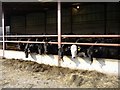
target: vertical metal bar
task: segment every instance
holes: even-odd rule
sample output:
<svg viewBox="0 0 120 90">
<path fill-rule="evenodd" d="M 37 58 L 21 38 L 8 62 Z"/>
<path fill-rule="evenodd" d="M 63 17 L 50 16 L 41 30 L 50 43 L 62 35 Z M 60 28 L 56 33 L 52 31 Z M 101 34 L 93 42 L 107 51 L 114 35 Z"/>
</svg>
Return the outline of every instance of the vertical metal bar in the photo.
<svg viewBox="0 0 120 90">
<path fill-rule="evenodd" d="M 57 16 L 58 20 L 58 49 L 62 48 L 61 47 L 61 3 L 62 2 L 58 1 L 58 8 L 57 13 L 58 11 L 58 18 Z M 60 64 L 60 56 L 58 52 L 58 67 Z"/>
<path fill-rule="evenodd" d="M 61 2 L 58 1 L 58 47 L 61 48 Z"/>
<path fill-rule="evenodd" d="M 3 40 L 3 59 L 4 57 L 5 46 L 5 42 L 4 33 L 4 12 L 2 10 L 2 28 Z"/>
<path fill-rule="evenodd" d="M 1 29 L 0 34 L 1 36 L 2 34 L 2 2 L 0 0 L 0 31 Z M 1 40 L 1 39 L 0 38 L 0 40 Z"/>
</svg>

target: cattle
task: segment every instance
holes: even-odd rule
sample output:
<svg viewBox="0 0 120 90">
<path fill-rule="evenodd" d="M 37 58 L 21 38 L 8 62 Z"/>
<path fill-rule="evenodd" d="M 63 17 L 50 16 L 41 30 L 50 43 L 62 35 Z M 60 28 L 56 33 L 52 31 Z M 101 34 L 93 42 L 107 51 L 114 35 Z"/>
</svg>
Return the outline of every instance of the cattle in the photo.
<svg viewBox="0 0 120 90">
<path fill-rule="evenodd" d="M 26 43 L 28 44 L 24 43 L 18 43 L 17 47 L 20 51 L 24 51 L 25 53 L 25 57 L 28 58 L 28 54 L 31 53 L 33 53 L 42 54 L 43 50 L 43 48 L 41 44 L 37 44 L 36 42 L 36 44 L 32 43 Z M 36 38 L 31 38 L 29 39 L 25 41 L 38 41 L 38 39 Z M 23 42 L 23 39 L 19 39 L 22 40 Z"/>
<path fill-rule="evenodd" d="M 18 48 L 21 48 L 19 50 L 26 52 L 25 53 L 25 57 L 28 58 L 29 53 L 36 53 L 41 55 L 44 54 L 53 54 L 57 55 L 58 53 L 58 46 L 56 45 L 54 45 L 47 42 L 51 42 L 56 41 L 56 39 L 46 38 L 41 39 L 40 37 L 40 39 L 36 38 L 31 38 L 27 40 L 30 41 L 37 41 L 35 42 L 40 41 L 45 42 L 41 44 L 35 43 L 29 43 L 25 44 L 21 43 L 18 44 Z"/>
<path fill-rule="evenodd" d="M 25 43 L 18 43 L 17 45 L 17 49 L 20 51 L 24 51 L 24 49 L 26 45 Z M 20 39 L 17 41 L 26 41 L 28 39 Z"/>
<path fill-rule="evenodd" d="M 114 47 L 108 46 L 110 47 L 106 46 L 87 46 L 79 45 L 77 46 L 81 48 L 80 52 L 79 50 L 78 52 L 78 56 L 80 56 L 82 52 L 82 56 L 86 57 L 86 56 L 90 58 L 92 64 L 93 61 L 94 56 L 96 58 L 104 58 L 119 59 L 120 57 L 120 53 L 117 51 L 119 51 L 119 47 Z M 88 43 L 119 43 L 117 41 L 119 40 L 115 39 L 112 39 L 114 40 L 110 39 L 98 38 L 99 39 L 94 38 L 92 39 L 78 39 L 77 42 L 81 43 L 85 43 L 83 42 Z"/>
<path fill-rule="evenodd" d="M 119 55 L 119 49 L 118 51 L 119 47 L 107 46 L 93 46 L 92 50 L 89 50 L 93 53 L 92 54 L 91 53 L 92 57 L 98 58 L 102 58 L 115 59 L 119 59 L 120 58 Z M 99 41 L 98 39 L 99 43 L 118 43 L 116 42 L 111 39 L 107 40 L 109 39 L 99 39 Z"/>
<path fill-rule="evenodd" d="M 63 49 L 64 55 L 71 56 L 71 45 L 64 44 L 62 47 Z M 76 40 L 76 38 L 62 38 L 62 42 L 75 42 Z"/>
<path fill-rule="evenodd" d="M 103 46 L 98 46 L 82 45 L 69 45 L 65 44 L 60 47 L 62 48 L 58 48 L 58 45 L 56 44 L 51 44 L 48 42 L 57 42 L 57 38 L 38 38 L 40 39 L 34 38 L 32 38 L 27 41 L 37 41 L 35 42 L 39 41 L 46 42 L 42 44 L 30 43 L 25 44 L 23 43 L 19 43 L 18 46 L 19 50 L 24 51 L 27 59 L 29 53 L 36 53 L 41 55 L 44 54 L 50 54 L 57 55 L 59 54 L 61 59 L 63 59 L 64 54 L 65 55 L 69 56 L 73 56 L 71 57 L 74 58 L 78 56 L 79 57 L 87 57 L 91 60 L 91 64 L 93 62 L 93 58 L 116 58 L 116 59 L 120 58 L 120 51 L 119 53 L 120 48 L 119 47 Z M 85 43 L 119 43 L 118 41 L 120 40 L 116 39 L 102 38 L 101 38 L 62 38 L 62 42 L 68 42 Z"/>
<path fill-rule="evenodd" d="M 85 45 L 87 46 L 81 45 L 77 45 L 77 51 L 78 57 L 90 57 L 90 52 L 92 48 L 92 46 L 90 49 L 90 46 Z M 90 43 L 91 39 L 78 38 L 76 41 L 76 43 Z"/>
<path fill-rule="evenodd" d="M 43 54 L 42 53 L 42 45 L 40 44 L 31 43 L 27 43 L 24 50 L 26 57 L 27 58 L 28 58 L 28 54 L 31 53 Z M 31 40 L 27 40 L 30 41 L 34 41 L 34 39 L 29 39 Z M 37 39 L 36 40 L 37 42 Z"/>
<path fill-rule="evenodd" d="M 56 44 L 51 44 L 47 42 L 57 42 L 57 39 L 46 39 L 46 41 L 44 40 L 42 40 L 46 43 L 43 44 L 44 48 L 44 54 L 52 54 L 57 55 L 58 53 L 58 45 Z"/>
</svg>

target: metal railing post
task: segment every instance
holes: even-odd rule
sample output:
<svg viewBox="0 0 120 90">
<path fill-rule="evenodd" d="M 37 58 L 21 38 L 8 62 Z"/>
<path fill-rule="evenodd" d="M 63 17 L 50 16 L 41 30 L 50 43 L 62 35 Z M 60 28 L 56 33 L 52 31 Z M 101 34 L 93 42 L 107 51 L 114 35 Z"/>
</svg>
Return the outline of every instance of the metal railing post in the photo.
<svg viewBox="0 0 120 90">
<path fill-rule="evenodd" d="M 62 2 L 58 1 L 58 5 L 57 12 L 58 15 L 57 16 L 58 20 L 57 18 L 58 22 L 58 50 L 59 48 L 58 55 L 58 66 L 60 66 L 60 57 L 59 53 L 61 46 L 61 3 Z"/>
<path fill-rule="evenodd" d="M 3 40 L 2 39 L 3 43 L 3 53 L 2 58 L 4 58 L 5 46 L 5 40 L 4 35 L 5 37 L 4 32 L 4 12 L 2 10 L 2 32 L 3 38 L 2 36 Z"/>
</svg>

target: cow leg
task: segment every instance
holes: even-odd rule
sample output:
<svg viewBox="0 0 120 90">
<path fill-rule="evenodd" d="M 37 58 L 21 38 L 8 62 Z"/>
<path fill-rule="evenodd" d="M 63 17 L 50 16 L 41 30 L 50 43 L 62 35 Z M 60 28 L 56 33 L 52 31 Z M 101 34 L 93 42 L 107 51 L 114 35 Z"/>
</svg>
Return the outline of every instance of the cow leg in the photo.
<svg viewBox="0 0 120 90">
<path fill-rule="evenodd" d="M 25 53 L 25 57 L 28 58 L 28 54 L 30 53 L 26 52 Z"/>
<path fill-rule="evenodd" d="M 93 55 L 89 55 L 91 56 L 89 57 L 91 61 L 90 65 L 91 64 L 93 63 Z"/>
<path fill-rule="evenodd" d="M 25 52 L 25 57 L 28 58 L 28 55 L 30 51 L 29 48 L 29 44 L 26 44 L 24 52 Z"/>
<path fill-rule="evenodd" d="M 90 64 L 94 63 L 93 62 L 93 47 L 92 47 L 87 50 L 87 54 L 90 59 L 91 63 Z"/>
<path fill-rule="evenodd" d="M 42 52 L 40 48 L 38 48 L 38 52 L 41 56 L 42 54 Z"/>
<path fill-rule="evenodd" d="M 37 48 L 38 54 L 42 55 L 42 48 L 41 43 L 39 46 L 37 43 Z"/>
</svg>

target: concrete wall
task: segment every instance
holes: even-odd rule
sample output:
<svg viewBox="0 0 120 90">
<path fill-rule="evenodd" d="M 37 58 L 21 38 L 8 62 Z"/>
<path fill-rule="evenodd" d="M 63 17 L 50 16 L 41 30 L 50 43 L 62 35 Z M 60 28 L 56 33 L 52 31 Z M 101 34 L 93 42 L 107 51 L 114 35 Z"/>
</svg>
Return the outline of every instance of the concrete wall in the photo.
<svg viewBox="0 0 120 90">
<path fill-rule="evenodd" d="M 67 57 L 69 56 L 64 56 L 63 58 L 64 62 L 62 61 L 60 62 L 60 66 L 62 67 L 66 67 L 72 69 L 87 70 L 95 70 L 99 72 L 105 73 L 111 75 L 118 75 L 116 76 L 120 75 L 120 72 L 118 70 L 119 66 L 117 65 L 120 64 L 120 61 L 119 60 L 111 59 L 98 59 L 94 58 L 94 60 L 92 64 L 90 65 L 91 62 L 90 61 L 88 58 L 82 58 L 78 57 L 75 59 L 71 59 L 71 56 Z M 7 50 L 5 52 L 5 58 L 10 59 L 17 59 L 28 60 L 36 62 L 41 64 L 45 64 L 53 66 L 58 66 L 58 56 L 56 55 L 43 55 L 33 54 L 29 54 L 29 58 L 25 58 L 25 56 L 24 52 L 19 51 L 15 51 Z M 2 50 L 0 50 L 0 57 L 2 54 Z"/>
</svg>

